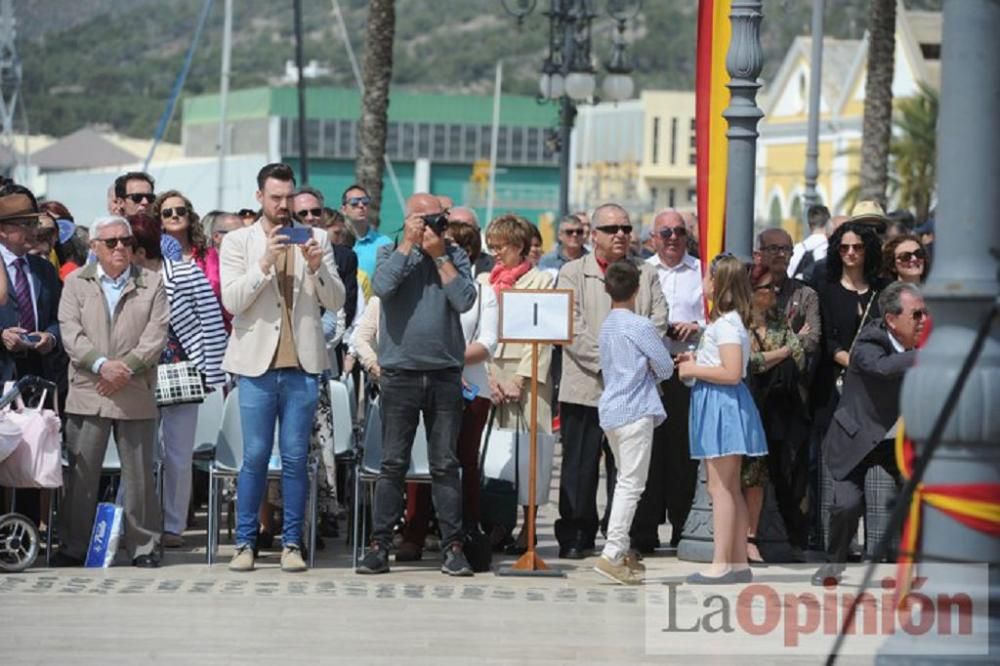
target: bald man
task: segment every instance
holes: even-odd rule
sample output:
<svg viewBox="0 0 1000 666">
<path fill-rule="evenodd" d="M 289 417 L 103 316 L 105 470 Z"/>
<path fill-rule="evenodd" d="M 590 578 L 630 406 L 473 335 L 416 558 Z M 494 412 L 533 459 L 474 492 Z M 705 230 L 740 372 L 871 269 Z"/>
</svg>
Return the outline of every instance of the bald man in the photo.
<svg viewBox="0 0 1000 666">
<path fill-rule="evenodd" d="M 415 194 L 407 201 L 402 241 L 396 246 L 381 247 L 371 286 L 381 301 L 378 360 L 382 370 L 379 385 L 382 397 L 383 453 L 380 472 L 375 484 L 372 542 L 357 571 L 363 574 L 380 574 L 389 572 L 388 555 L 394 528 L 402 515 L 404 479 L 410 463 L 412 445 L 421 414 L 425 422 L 433 501 L 439 519 L 443 559 L 441 572 L 455 576 L 470 576 L 473 572 L 462 550 L 462 498 L 457 443 L 463 415 L 462 372 L 466 344 L 459 316 L 473 307 L 478 296 L 467 255 L 458 246 L 447 244 L 437 230 L 445 211 L 438 198 L 428 194 Z"/>
</svg>

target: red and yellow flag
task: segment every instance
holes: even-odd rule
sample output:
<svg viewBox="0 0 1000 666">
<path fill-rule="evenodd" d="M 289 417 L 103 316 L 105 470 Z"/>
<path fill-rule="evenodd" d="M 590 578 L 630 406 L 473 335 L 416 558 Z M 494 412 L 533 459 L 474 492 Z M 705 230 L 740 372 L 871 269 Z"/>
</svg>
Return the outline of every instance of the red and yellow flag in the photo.
<svg viewBox="0 0 1000 666">
<path fill-rule="evenodd" d="M 723 250 L 725 219 L 725 201 L 727 158 L 727 124 L 721 113 L 729 105 L 730 93 L 726 85 L 729 81 L 725 61 L 731 34 L 730 16 L 731 0 L 700 0 L 698 12 L 696 77 L 696 122 L 697 202 L 700 248 L 703 270 L 707 270 L 708 263 Z"/>
</svg>

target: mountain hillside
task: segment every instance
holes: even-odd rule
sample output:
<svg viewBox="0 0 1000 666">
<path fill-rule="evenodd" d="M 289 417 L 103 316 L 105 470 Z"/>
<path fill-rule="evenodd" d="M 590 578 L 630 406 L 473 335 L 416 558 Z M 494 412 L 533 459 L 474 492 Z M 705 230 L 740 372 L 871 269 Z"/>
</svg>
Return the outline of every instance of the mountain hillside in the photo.
<svg viewBox="0 0 1000 666">
<path fill-rule="evenodd" d="M 106 124 L 127 135 L 151 137 L 194 33 L 204 0 L 15 0 L 15 13 L 18 23 L 18 50 L 24 70 L 23 93 L 32 132 L 62 136 L 88 124 Z M 393 84 L 415 90 L 487 93 L 492 89 L 495 61 L 505 59 L 505 92 L 534 95 L 546 46 L 547 22 L 540 11 L 549 4 L 543 0 L 520 29 L 497 0 L 397 0 Z M 628 34 L 638 88 L 693 88 L 697 0 L 647 0 Z M 286 61 L 294 59 L 292 0 L 235 0 L 231 88 L 282 84 Z M 311 85 L 354 86 L 350 65 L 332 9 L 333 0 L 304 0 L 305 57 L 330 68 L 329 75 L 309 81 Z M 794 36 L 809 33 L 811 0 L 765 0 L 762 39 L 765 52 L 764 80 L 775 71 Z M 220 75 L 223 1 L 215 1 L 184 90 L 185 95 L 216 91 Z M 867 0 L 839 0 L 827 4 L 827 36 L 860 37 L 865 30 Z M 367 1 L 339 0 L 358 59 L 363 53 Z M 592 40 L 595 60 L 604 61 L 609 55 L 614 23 L 607 16 L 595 20 Z M 905 0 L 908 7 L 939 9 L 941 0 Z M 168 137 L 179 138 L 179 118 L 175 117 Z M 603 9 L 604 0 L 593 3 Z"/>
</svg>

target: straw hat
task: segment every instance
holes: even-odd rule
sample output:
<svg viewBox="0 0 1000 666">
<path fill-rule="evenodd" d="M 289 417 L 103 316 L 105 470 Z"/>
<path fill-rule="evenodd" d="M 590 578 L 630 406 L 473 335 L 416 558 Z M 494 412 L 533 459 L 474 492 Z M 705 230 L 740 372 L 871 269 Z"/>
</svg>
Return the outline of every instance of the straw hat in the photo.
<svg viewBox="0 0 1000 666">
<path fill-rule="evenodd" d="M 846 222 L 853 223 L 864 224 L 876 227 L 877 233 L 883 233 L 888 225 L 889 221 L 882 206 L 876 201 L 870 200 L 858 202 L 851 211 L 851 216 Z"/>
</svg>

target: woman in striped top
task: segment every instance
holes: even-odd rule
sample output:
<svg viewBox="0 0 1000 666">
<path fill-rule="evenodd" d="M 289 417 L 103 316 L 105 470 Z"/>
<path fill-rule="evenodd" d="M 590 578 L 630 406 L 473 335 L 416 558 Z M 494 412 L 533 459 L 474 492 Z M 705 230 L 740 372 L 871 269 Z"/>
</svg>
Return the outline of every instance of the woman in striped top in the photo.
<svg viewBox="0 0 1000 666">
<path fill-rule="evenodd" d="M 194 263 L 173 261 L 163 258 L 160 247 L 161 231 L 159 222 L 145 214 L 128 217 L 137 244 L 134 256 L 135 264 L 161 273 L 171 313 L 168 341 L 160 360 L 161 364 L 191 361 L 202 373 L 206 387 L 221 386 L 226 380 L 221 364 L 227 342 L 220 307 L 207 278 Z M 198 403 L 187 403 L 160 407 L 161 446 L 157 448 L 163 467 L 164 547 L 176 548 L 183 545 L 182 533 L 185 529 L 191 492 L 191 468 L 198 413 Z"/>
</svg>

